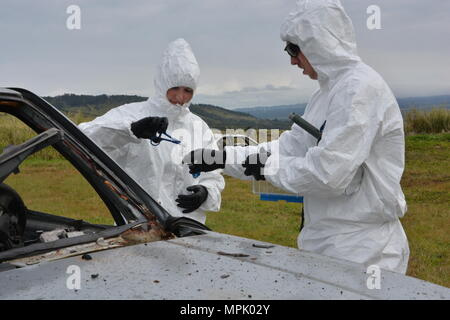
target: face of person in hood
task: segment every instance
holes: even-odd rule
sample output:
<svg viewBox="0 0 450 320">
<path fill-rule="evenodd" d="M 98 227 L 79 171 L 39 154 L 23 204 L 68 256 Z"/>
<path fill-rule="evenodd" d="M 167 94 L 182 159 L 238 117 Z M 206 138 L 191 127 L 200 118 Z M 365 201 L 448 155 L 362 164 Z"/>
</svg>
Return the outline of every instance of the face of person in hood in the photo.
<svg viewBox="0 0 450 320">
<path fill-rule="evenodd" d="M 304 75 L 308 75 L 311 79 L 316 80 L 318 79 L 318 75 L 308 60 L 297 45 L 293 44 L 294 43 L 287 42 L 285 49 L 285 50 L 288 54 L 290 57 L 291 61 L 291 65 L 295 65 L 302 69 Z"/>
<path fill-rule="evenodd" d="M 169 89 L 166 94 L 167 98 L 171 104 L 178 105 L 183 105 L 187 103 L 192 99 L 193 95 L 193 89 L 184 86 L 180 86 L 178 87 L 174 87 Z"/>
<path fill-rule="evenodd" d="M 165 51 L 161 62 L 158 68 L 158 72 L 155 78 L 155 91 L 157 96 L 174 106 L 183 106 L 188 107 L 191 100 L 196 89 L 200 72 L 199 66 L 190 46 L 184 39 L 180 38 L 170 43 Z M 175 107 L 175 112 L 181 111 L 180 108 Z"/>
<path fill-rule="evenodd" d="M 283 41 L 297 45 L 301 50 L 300 56 L 292 58 L 291 63 L 303 69 L 304 73 L 315 79 L 315 72 L 318 74 L 317 79 L 323 83 L 337 79 L 339 74 L 352 67 L 361 60 L 357 54 L 356 40 L 353 25 L 350 18 L 346 13 L 339 0 L 298 0 L 296 7 L 285 19 L 282 24 L 280 30 L 280 36 Z M 310 68 L 311 64 L 313 67 L 314 73 Z"/>
<path fill-rule="evenodd" d="M 291 57 L 291 65 L 295 65 L 299 67 L 299 68 L 303 70 L 303 74 L 309 76 L 311 79 L 316 80 L 318 79 L 318 75 L 308 60 L 302 52 L 300 51 L 298 55 L 295 57 Z"/>
</svg>

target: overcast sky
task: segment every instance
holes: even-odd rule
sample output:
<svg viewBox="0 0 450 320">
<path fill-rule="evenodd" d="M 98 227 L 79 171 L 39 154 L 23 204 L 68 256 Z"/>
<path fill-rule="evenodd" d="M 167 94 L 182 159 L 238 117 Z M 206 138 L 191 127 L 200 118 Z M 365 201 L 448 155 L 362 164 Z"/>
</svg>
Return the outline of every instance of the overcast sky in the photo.
<svg viewBox="0 0 450 320">
<path fill-rule="evenodd" d="M 292 104 L 306 102 L 317 86 L 316 82 L 302 75 L 300 70 L 291 66 L 279 34 L 280 25 L 287 14 L 295 8 L 295 0 L 136 0 L 130 1 L 108 0 L 0 0 L 0 32 L 1 36 L 0 55 L 0 86 L 18 86 L 26 88 L 42 96 L 67 93 L 88 94 L 134 94 L 149 96 L 153 94 L 153 77 L 162 54 L 169 42 L 181 37 L 190 42 L 201 69 L 200 83 L 193 102 L 213 104 L 227 108 Z M 398 97 L 450 94 L 450 0 L 340 0 L 354 23 L 360 57 L 383 76 Z M 367 8 L 372 4 L 381 8 L 381 30 L 367 29 Z M 78 5 L 81 10 L 81 30 L 69 30 L 65 24 L 70 15 L 66 11 L 70 5 Z"/>
</svg>

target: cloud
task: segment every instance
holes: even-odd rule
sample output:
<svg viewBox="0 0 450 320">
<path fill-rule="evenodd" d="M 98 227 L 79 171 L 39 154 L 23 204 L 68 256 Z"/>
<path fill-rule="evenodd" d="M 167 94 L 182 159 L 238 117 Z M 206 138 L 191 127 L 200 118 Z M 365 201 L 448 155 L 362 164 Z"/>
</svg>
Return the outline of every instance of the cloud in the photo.
<svg viewBox="0 0 450 320">
<path fill-rule="evenodd" d="M 201 68 L 201 77 L 196 99 L 204 99 L 226 107 L 260 105 L 278 105 L 305 102 L 317 87 L 316 83 L 302 76 L 299 71 L 290 65 L 279 36 L 279 28 L 283 19 L 295 6 L 294 0 L 226 0 L 204 1 L 172 0 L 138 0 L 130 2 L 115 0 L 76 0 L 81 9 L 82 30 L 70 31 L 66 29 L 66 8 L 74 2 L 70 0 L 55 0 L 25 1 L 3 0 L 0 15 L 0 31 L 2 35 L 2 52 L 0 62 L 0 86 L 22 86 L 43 95 L 66 90 L 73 93 L 108 94 L 138 94 L 148 96 L 153 94 L 153 77 L 162 53 L 169 42 L 182 36 L 191 44 Z M 361 58 L 384 76 L 395 92 L 403 96 L 449 93 L 450 73 L 445 72 L 450 50 L 450 18 L 450 1 L 444 0 L 374 0 L 341 0 L 354 24 Z M 366 8 L 373 3 L 381 8 L 382 29 L 370 31 L 366 26 Z"/>
<path fill-rule="evenodd" d="M 302 103 L 307 101 L 311 93 L 316 88 L 304 88 L 285 86 L 277 86 L 270 84 L 268 84 L 262 87 L 245 87 L 240 90 L 226 91 L 220 94 L 209 95 L 205 94 L 197 94 L 194 98 L 193 102 L 217 105 L 232 109 L 240 107 L 262 106 L 287 105 Z M 309 83 L 315 85 L 315 82 L 312 81 Z"/>
<path fill-rule="evenodd" d="M 244 94 L 242 93 L 249 94 L 263 93 L 274 92 L 282 92 L 295 90 L 295 88 L 287 86 L 282 86 L 278 87 L 271 84 L 267 84 L 266 86 L 258 88 L 254 87 L 245 87 L 240 90 L 237 90 L 224 92 L 225 95 L 227 95 Z"/>
</svg>

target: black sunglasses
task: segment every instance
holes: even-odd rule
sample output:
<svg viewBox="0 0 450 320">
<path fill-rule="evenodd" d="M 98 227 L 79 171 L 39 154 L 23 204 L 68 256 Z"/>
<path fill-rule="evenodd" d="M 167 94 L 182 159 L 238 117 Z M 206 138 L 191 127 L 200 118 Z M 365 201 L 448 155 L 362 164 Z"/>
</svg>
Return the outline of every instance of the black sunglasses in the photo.
<svg viewBox="0 0 450 320">
<path fill-rule="evenodd" d="M 301 50 L 300 50 L 299 46 L 296 45 L 292 43 L 288 42 L 284 50 L 292 57 L 297 57 Z"/>
</svg>

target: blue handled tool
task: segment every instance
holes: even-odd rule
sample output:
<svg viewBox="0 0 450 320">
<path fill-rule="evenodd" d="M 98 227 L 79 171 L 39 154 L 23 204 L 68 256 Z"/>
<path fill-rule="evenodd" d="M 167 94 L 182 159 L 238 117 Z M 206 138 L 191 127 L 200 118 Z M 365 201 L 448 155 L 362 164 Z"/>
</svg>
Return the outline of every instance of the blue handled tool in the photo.
<svg viewBox="0 0 450 320">
<path fill-rule="evenodd" d="M 173 138 L 168 134 L 165 132 L 163 132 L 159 134 L 159 136 L 152 137 L 156 140 L 153 140 L 151 137 L 151 143 L 153 146 L 157 146 L 161 143 L 160 142 L 164 140 L 165 141 L 171 142 L 175 144 L 179 144 L 182 142 L 178 140 L 174 138 Z M 163 138 L 160 136 L 164 135 L 169 138 L 167 139 L 168 138 Z"/>
</svg>

